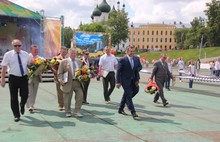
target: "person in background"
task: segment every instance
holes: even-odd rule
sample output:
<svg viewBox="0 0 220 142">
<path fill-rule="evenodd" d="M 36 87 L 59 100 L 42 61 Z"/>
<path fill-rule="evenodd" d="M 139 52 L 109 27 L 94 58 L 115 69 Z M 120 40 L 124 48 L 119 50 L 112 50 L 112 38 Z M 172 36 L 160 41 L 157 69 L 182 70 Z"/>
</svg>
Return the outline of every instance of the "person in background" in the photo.
<svg viewBox="0 0 220 142">
<path fill-rule="evenodd" d="M 56 67 L 52 65 L 51 68 L 54 75 L 54 81 L 56 85 L 56 90 L 58 101 L 58 107 L 59 111 L 62 111 L 64 106 L 63 96 L 63 92 L 60 87 L 61 87 L 60 82 L 58 80 L 58 76 L 57 72 L 58 68 L 56 68 Z M 67 52 L 67 48 L 64 46 L 63 45 L 60 49 L 59 55 L 52 58 L 58 57 L 62 60 L 66 58 Z"/>
<path fill-rule="evenodd" d="M 214 73 L 214 67 L 215 69 L 214 63 L 215 65 L 214 61 L 212 61 L 209 63 L 210 67 L 210 75 L 212 76 Z"/>
<path fill-rule="evenodd" d="M 167 78 L 165 82 L 165 87 L 168 91 L 172 91 L 170 89 L 170 80 L 171 80 L 170 76 L 167 76 Z M 172 58 L 168 57 L 167 60 L 168 69 L 171 74 L 172 74 Z"/>
<path fill-rule="evenodd" d="M 201 62 L 200 59 L 197 59 L 196 64 L 196 69 L 198 75 L 200 71 Z"/>
<path fill-rule="evenodd" d="M 94 59 L 94 67 L 97 73 L 96 78 L 98 82 L 100 79 L 100 75 L 98 74 L 99 70 L 99 66 L 100 56 L 99 54 L 98 57 Z"/>
<path fill-rule="evenodd" d="M 189 64 L 189 65 L 188 69 L 191 77 L 195 77 L 196 74 L 194 62 L 192 59 Z M 189 87 L 192 91 L 193 83 L 193 79 L 189 79 Z"/>
<path fill-rule="evenodd" d="M 83 104 L 89 104 L 89 102 L 87 102 L 87 98 L 88 90 L 90 82 L 90 77 L 88 80 L 83 82 Z M 85 61 L 89 68 L 90 67 L 93 65 L 92 62 L 91 58 L 89 56 L 89 51 L 87 50 L 83 50 L 83 55 L 81 59 Z"/>
<path fill-rule="evenodd" d="M 33 112 L 35 108 L 34 107 L 35 102 L 36 98 L 39 85 L 39 82 L 41 82 L 42 78 L 41 74 L 38 75 L 33 77 L 34 78 L 29 78 L 28 89 L 29 87 L 29 96 L 27 101 L 26 106 L 31 113 Z M 30 58 L 31 61 L 37 58 L 43 58 L 38 55 L 38 46 L 36 45 L 31 45 L 31 53 L 29 54 Z"/>
<path fill-rule="evenodd" d="M 14 117 L 14 121 L 17 122 L 20 120 L 20 113 L 23 115 L 25 111 L 25 105 L 28 98 L 28 79 L 27 72 L 28 74 L 27 66 L 30 62 L 30 58 L 28 53 L 26 51 L 22 50 L 21 51 L 22 45 L 21 40 L 15 39 L 12 42 L 12 44 L 13 50 L 11 50 L 5 53 L 1 64 L 2 68 L 1 75 L 1 86 L 5 88 L 6 80 L 5 82 L 6 75 L 7 68 L 8 70 L 9 79 L 8 79 L 10 94 L 11 109 L 13 113 Z M 20 106 L 19 108 L 18 90 L 21 98 L 20 101 Z"/>
<path fill-rule="evenodd" d="M 165 80 L 166 80 L 168 76 L 173 79 L 175 79 L 171 73 L 168 68 L 168 66 L 166 62 L 166 58 L 167 58 L 166 54 L 161 54 L 160 59 L 161 60 L 156 61 L 153 66 L 152 74 L 150 78 L 152 81 L 155 76 L 155 81 L 157 85 L 159 88 L 159 92 L 156 93 L 153 101 L 154 103 L 158 103 L 159 96 L 161 99 L 164 107 L 168 105 L 169 104 L 167 100 L 165 98 L 163 89 Z"/>
<path fill-rule="evenodd" d="M 122 97 L 118 111 L 118 113 L 123 115 L 127 115 L 124 110 L 125 104 L 126 104 L 128 108 L 131 112 L 133 119 L 139 119 L 138 114 L 137 116 L 136 112 L 132 99 L 139 91 L 139 81 L 140 77 L 139 72 L 141 68 L 139 67 L 140 63 L 140 59 L 136 56 L 136 58 L 134 58 L 135 47 L 129 46 L 127 49 L 126 53 L 127 55 L 123 57 L 119 60 L 117 69 L 116 78 L 116 87 L 119 88 L 122 86 L 124 93 Z"/>
<path fill-rule="evenodd" d="M 220 73 L 220 58 L 218 58 L 215 63 L 215 73 L 216 77 L 219 77 Z"/>
<path fill-rule="evenodd" d="M 103 87 L 103 91 L 104 97 L 106 104 L 110 103 L 110 96 L 112 93 L 115 87 L 115 70 L 114 72 L 115 67 L 118 63 L 117 59 L 116 58 L 113 54 L 110 53 L 111 49 L 110 47 L 106 46 L 105 49 L 105 54 L 100 57 L 99 66 L 99 73 L 102 78 Z M 103 71 L 103 70 L 109 73 L 105 76 L 104 77 L 102 73 Z M 110 83 L 110 87 L 109 89 L 109 85 Z"/>
<path fill-rule="evenodd" d="M 74 90 L 75 94 L 75 113 L 76 117 L 83 117 L 83 116 L 80 111 L 83 101 L 83 94 L 82 85 L 80 81 L 75 78 L 75 73 L 76 69 L 80 69 L 82 65 L 82 61 L 76 58 L 77 54 L 77 50 L 74 48 L 70 48 L 69 51 L 69 58 L 67 58 L 61 61 L 61 62 L 58 69 L 58 79 L 61 85 L 61 90 L 63 91 L 64 95 L 64 101 L 65 111 L 66 117 L 70 117 L 72 116 L 71 109 L 71 103 L 73 92 Z"/>
<path fill-rule="evenodd" d="M 185 64 L 183 60 L 183 56 L 182 58 L 181 56 L 178 62 L 178 71 L 184 71 L 185 67 Z M 183 79 L 179 78 L 179 81 L 182 82 L 182 80 Z M 182 76 L 182 73 L 179 73 L 179 76 Z"/>
</svg>

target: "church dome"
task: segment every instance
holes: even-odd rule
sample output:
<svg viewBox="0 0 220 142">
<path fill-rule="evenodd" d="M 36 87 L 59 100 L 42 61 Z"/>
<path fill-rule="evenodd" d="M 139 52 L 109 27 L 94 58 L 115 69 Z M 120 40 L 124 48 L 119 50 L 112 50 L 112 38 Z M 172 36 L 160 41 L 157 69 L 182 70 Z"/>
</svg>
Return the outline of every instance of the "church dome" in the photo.
<svg viewBox="0 0 220 142">
<path fill-rule="evenodd" d="M 98 7 L 98 4 L 97 6 L 94 10 L 92 14 L 92 16 L 101 16 L 102 13 Z"/>
<path fill-rule="evenodd" d="M 97 7 L 102 11 L 100 12 L 104 12 L 109 13 L 111 9 L 110 5 L 105 1 L 107 0 L 103 0 L 102 3 Z"/>
</svg>

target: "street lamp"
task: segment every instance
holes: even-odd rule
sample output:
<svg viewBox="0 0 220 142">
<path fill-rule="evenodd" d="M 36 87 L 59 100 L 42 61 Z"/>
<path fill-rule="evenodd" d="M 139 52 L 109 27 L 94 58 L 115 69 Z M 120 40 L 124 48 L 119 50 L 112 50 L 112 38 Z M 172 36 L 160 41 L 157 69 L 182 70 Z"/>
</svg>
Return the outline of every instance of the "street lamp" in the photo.
<svg viewBox="0 0 220 142">
<path fill-rule="evenodd" d="M 203 43 L 203 37 L 204 39 L 203 35 L 204 34 L 202 34 L 200 46 L 199 53 L 199 59 L 201 59 L 201 50 Z"/>
</svg>

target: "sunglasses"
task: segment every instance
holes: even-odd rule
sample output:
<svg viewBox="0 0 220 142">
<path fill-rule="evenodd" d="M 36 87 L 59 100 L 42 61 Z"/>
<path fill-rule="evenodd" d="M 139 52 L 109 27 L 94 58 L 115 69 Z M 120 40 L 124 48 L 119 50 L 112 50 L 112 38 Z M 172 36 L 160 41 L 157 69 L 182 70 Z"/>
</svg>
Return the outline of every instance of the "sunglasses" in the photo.
<svg viewBox="0 0 220 142">
<path fill-rule="evenodd" d="M 12 45 L 15 47 L 21 47 L 21 45 Z"/>
<path fill-rule="evenodd" d="M 89 55 L 89 53 L 84 54 L 87 55 Z"/>
</svg>

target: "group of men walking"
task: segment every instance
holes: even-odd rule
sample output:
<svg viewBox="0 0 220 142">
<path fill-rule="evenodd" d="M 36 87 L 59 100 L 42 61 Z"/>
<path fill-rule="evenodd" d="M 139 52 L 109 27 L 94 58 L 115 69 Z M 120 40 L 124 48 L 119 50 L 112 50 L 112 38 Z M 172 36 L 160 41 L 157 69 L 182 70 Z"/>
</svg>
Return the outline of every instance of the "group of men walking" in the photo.
<svg viewBox="0 0 220 142">
<path fill-rule="evenodd" d="M 20 120 L 20 115 L 25 113 L 25 104 L 30 112 L 34 112 L 34 108 L 38 87 L 42 77 L 40 74 L 30 79 L 28 77 L 28 71 L 27 67 L 34 58 L 39 58 L 37 45 L 32 45 L 30 55 L 25 51 L 21 50 L 22 44 L 20 40 L 16 39 L 12 41 L 13 50 L 6 52 L 2 62 L 1 86 L 5 88 L 5 80 L 6 72 L 8 69 L 9 79 L 9 86 L 11 102 L 11 107 L 14 117 L 14 121 L 16 122 Z M 134 106 L 132 99 L 139 91 L 139 83 L 140 77 L 139 73 L 142 68 L 139 57 L 134 55 L 135 47 L 129 46 L 126 51 L 126 55 L 118 61 L 115 56 L 110 53 L 110 47 L 105 47 L 105 54 L 100 57 L 98 65 L 99 65 L 99 72 L 98 76 L 102 77 L 104 99 L 106 104 L 112 103 L 110 97 L 115 87 L 119 88 L 122 87 L 124 91 L 119 107 L 118 113 L 124 115 L 128 115 L 124 110 L 126 104 L 134 119 L 139 119 Z M 71 102 L 74 91 L 75 95 L 75 110 L 74 112 L 76 117 L 84 117 L 80 111 L 83 104 L 90 104 L 87 100 L 88 88 L 90 83 L 90 79 L 84 82 L 80 82 L 75 75 L 76 70 L 82 67 L 82 60 L 84 60 L 88 66 L 93 66 L 87 50 L 84 50 L 81 59 L 77 59 L 77 52 L 75 48 L 70 48 L 67 54 L 67 47 L 61 47 L 59 56 L 62 60 L 58 69 L 51 65 L 51 68 L 54 74 L 54 80 L 56 84 L 56 89 L 58 100 L 58 108 L 61 112 L 64 108 L 66 117 L 72 117 L 71 106 Z M 164 96 L 163 89 L 163 85 L 167 77 L 168 76 L 173 78 L 172 74 L 169 71 L 166 61 L 166 55 L 162 53 L 160 60 L 155 63 L 153 68 L 153 72 L 150 78 L 153 80 L 155 77 L 155 81 L 159 88 L 159 92 L 155 96 L 154 101 L 156 104 L 160 96 L 165 107 L 168 103 Z M 18 97 L 18 90 L 21 98 L 20 104 Z M 114 72 L 116 67 L 116 73 Z"/>
</svg>

